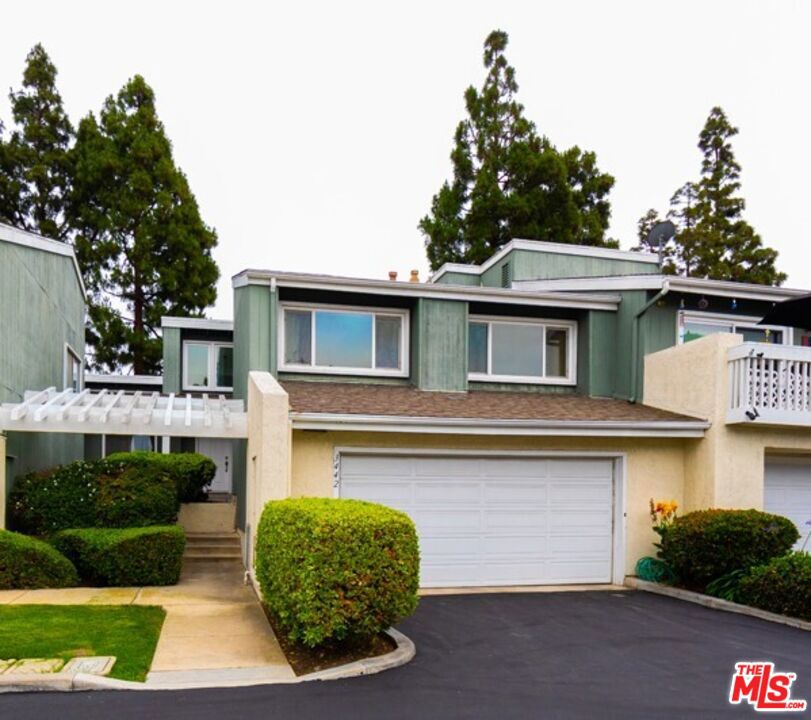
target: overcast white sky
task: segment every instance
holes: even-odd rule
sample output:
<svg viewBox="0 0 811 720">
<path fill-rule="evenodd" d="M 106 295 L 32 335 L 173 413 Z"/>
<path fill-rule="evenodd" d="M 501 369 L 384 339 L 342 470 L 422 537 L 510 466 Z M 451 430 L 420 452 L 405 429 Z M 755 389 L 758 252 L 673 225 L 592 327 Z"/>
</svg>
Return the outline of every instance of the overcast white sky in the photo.
<svg viewBox="0 0 811 720">
<path fill-rule="evenodd" d="M 733 143 L 741 166 L 747 217 L 767 243 L 780 251 L 779 268 L 789 273 L 788 286 L 811 287 L 811 221 L 807 218 L 808 170 L 811 165 L 811 92 L 809 88 L 811 3 L 798 1 L 604 2 L 405 2 L 244 3 L 240 2 L 39 2 L 29 1 L 3 5 L 0 51 L 0 88 L 19 87 L 25 56 L 34 42 L 42 42 L 59 69 L 59 87 L 74 123 L 137 72 L 156 90 L 159 113 L 173 142 L 176 161 L 187 173 L 205 219 L 220 234 L 215 256 L 222 274 L 214 317 L 231 317 L 231 276 L 247 266 L 385 278 L 388 270 L 427 272 L 422 238 L 416 226 L 442 181 L 449 176 L 453 129 L 463 115 L 463 90 L 483 80 L 482 42 L 497 27 L 510 33 L 508 58 L 515 67 L 527 115 L 559 148 L 577 144 L 598 154 L 600 168 L 615 175 L 610 233 L 627 249 L 634 243 L 637 218 L 652 205 L 665 211 L 671 192 L 700 171 L 697 137 L 710 108 L 719 103 L 741 131 Z M 0 98 L 0 117 L 10 120 L 6 95 Z"/>
</svg>

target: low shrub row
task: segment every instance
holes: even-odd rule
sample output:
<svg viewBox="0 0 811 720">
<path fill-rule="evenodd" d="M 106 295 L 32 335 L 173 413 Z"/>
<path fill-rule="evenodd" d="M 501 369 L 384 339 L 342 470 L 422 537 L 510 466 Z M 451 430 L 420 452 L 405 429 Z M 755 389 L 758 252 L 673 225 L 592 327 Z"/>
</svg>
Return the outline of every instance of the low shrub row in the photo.
<svg viewBox="0 0 811 720">
<path fill-rule="evenodd" d="M 811 621 L 811 554 L 803 552 L 794 552 L 772 559 L 769 563 L 753 567 L 740 580 L 736 601 L 765 610 L 805 620 Z"/>
<path fill-rule="evenodd" d="M 76 569 L 70 561 L 48 543 L 28 536 L 0 529 L 0 590 L 17 589 L 59 588 L 75 586 L 80 581 Z"/>
<path fill-rule="evenodd" d="M 217 470 L 211 459 L 199 454 L 166 454 L 146 452 L 117 453 L 95 462 L 79 461 L 44 472 L 31 473 L 17 478 L 9 498 L 9 512 L 11 527 L 28 534 L 43 536 L 68 528 L 85 527 L 134 527 L 171 524 L 176 520 L 180 502 L 202 499 Z"/>
<path fill-rule="evenodd" d="M 83 582 L 96 586 L 173 585 L 179 581 L 186 536 L 180 527 L 172 525 L 121 529 L 106 529 L 92 528 L 63 530 L 51 539 L 55 547 L 74 564 Z"/>
<path fill-rule="evenodd" d="M 417 537 L 413 523 L 407 515 L 384 506 L 354 500 L 299 498 L 267 503 L 256 535 L 256 571 L 265 604 L 280 627 L 288 633 L 289 639 L 313 647 L 332 641 L 352 640 L 374 636 L 413 612 L 417 604 L 419 557 Z"/>
</svg>

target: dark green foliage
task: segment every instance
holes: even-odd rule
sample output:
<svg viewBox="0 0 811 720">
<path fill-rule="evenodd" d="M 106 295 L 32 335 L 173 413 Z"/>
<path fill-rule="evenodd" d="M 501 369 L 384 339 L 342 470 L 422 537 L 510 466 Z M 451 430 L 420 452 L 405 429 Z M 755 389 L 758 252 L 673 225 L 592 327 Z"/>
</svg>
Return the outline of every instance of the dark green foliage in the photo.
<svg viewBox="0 0 811 720">
<path fill-rule="evenodd" d="M 811 621 L 811 554 L 804 552 L 793 552 L 786 555 L 775 558 L 767 564 L 754 567 L 740 580 L 739 601 L 761 609 L 808 621 Z"/>
<path fill-rule="evenodd" d="M 271 502 L 266 505 L 256 534 L 256 569 L 264 600 L 269 610 L 291 639 L 313 647 L 331 640 L 347 640 L 373 636 L 411 614 L 417 606 L 419 554 L 415 527 L 407 515 L 383 506 L 354 500 L 300 498 Z"/>
<path fill-rule="evenodd" d="M 740 602 L 740 583 L 747 571 L 742 569 L 738 569 L 720 577 L 708 584 L 706 588 L 706 594 L 733 602 Z"/>
<path fill-rule="evenodd" d="M 9 498 L 9 514 L 12 527 L 28 534 L 45 536 L 62 529 L 80 527 L 122 527 L 167 524 L 175 521 L 179 507 L 176 485 L 167 472 L 158 466 L 146 467 L 129 467 L 122 463 L 113 463 L 103 460 L 96 462 L 78 461 L 46 471 L 28 474 L 17 478 Z"/>
<path fill-rule="evenodd" d="M 158 453 L 147 451 L 113 453 L 105 458 L 107 465 L 119 465 L 133 467 L 158 467 L 172 479 L 176 486 L 179 501 L 183 503 L 204 501 L 216 473 L 216 464 L 207 456 L 197 453 Z"/>
<path fill-rule="evenodd" d="M 65 216 L 66 199 L 70 189 L 72 174 L 68 149 L 74 133 L 73 128 L 64 110 L 61 97 L 56 87 L 57 70 L 42 46 L 37 43 L 27 56 L 23 79 L 23 88 L 9 96 L 15 126 L 7 142 L 0 141 L 0 221 L 59 240 L 67 240 L 69 229 Z"/>
<path fill-rule="evenodd" d="M 70 527 L 92 526 L 96 524 L 96 502 L 99 491 L 96 463 L 78 461 L 46 471 L 32 473 L 17 477 L 8 500 L 10 527 L 31 535 L 45 535 Z"/>
<path fill-rule="evenodd" d="M 163 315 L 199 316 L 215 300 L 218 271 L 210 253 L 216 244 L 216 233 L 202 221 L 197 203 L 183 172 L 175 165 L 170 144 L 156 110 L 154 93 L 141 76 L 136 75 L 114 96 L 108 97 L 97 119 L 92 113 L 81 121 L 71 156 L 75 169 L 68 214 L 76 233 L 75 247 L 91 297 L 90 313 L 93 329 L 90 341 L 95 350 L 94 368 L 103 369 L 132 365 L 134 373 L 153 373 L 161 369 L 160 323 Z"/>
<path fill-rule="evenodd" d="M 581 151 L 577 146 L 560 153 L 524 116 L 524 108 L 515 98 L 518 88 L 514 69 L 508 63 L 504 54 L 508 41 L 506 32 L 494 31 L 485 39 L 484 65 L 488 73 L 481 91 L 470 86 L 464 94 L 468 117 L 458 125 L 451 157 L 454 175 L 433 198 L 430 213 L 418 224 L 425 237 L 428 258 L 433 270 L 446 262 L 481 263 L 513 238 L 521 238 L 590 245 L 617 245 L 605 239 L 610 213 L 608 196 L 615 179 L 597 169 L 595 153 Z"/>
<path fill-rule="evenodd" d="M 179 506 L 175 484 L 160 467 L 110 467 L 104 464 L 99 479 L 99 491 L 96 501 L 96 527 L 115 528 L 130 528 L 151 525 L 164 525 L 173 523 L 177 517 Z"/>
<path fill-rule="evenodd" d="M 118 586 L 173 585 L 179 581 L 186 536 L 180 527 L 173 525 L 138 528 L 116 529 L 97 528 L 61 530 L 52 540 L 54 546 L 74 563 L 83 582 L 95 586 Z"/>
<path fill-rule="evenodd" d="M 689 513 L 676 519 L 663 536 L 661 546 L 661 558 L 671 567 L 680 586 L 703 592 L 709 583 L 736 570 L 747 569 L 788 552 L 800 536 L 792 521 L 783 517 L 755 510 L 735 510 L 711 509 Z"/>
<path fill-rule="evenodd" d="M 741 190 L 740 167 L 735 158 L 730 141 L 738 132 L 720 107 L 713 107 L 699 137 L 698 146 L 703 156 L 700 181 L 686 183 L 673 194 L 667 216 L 678 228 L 677 237 L 665 247 L 665 272 L 690 276 L 774 285 L 780 285 L 787 276 L 776 269 L 777 252 L 764 246 L 760 237 L 742 217 L 746 202 L 736 194 Z M 658 215 L 655 210 L 650 210 L 639 221 L 639 249 L 654 250 L 645 244 L 645 230 Z"/>
<path fill-rule="evenodd" d="M 0 530 L 0 590 L 17 589 L 58 588 L 74 586 L 78 584 L 78 577 L 76 569 L 70 561 L 47 543 L 18 533 Z"/>
</svg>

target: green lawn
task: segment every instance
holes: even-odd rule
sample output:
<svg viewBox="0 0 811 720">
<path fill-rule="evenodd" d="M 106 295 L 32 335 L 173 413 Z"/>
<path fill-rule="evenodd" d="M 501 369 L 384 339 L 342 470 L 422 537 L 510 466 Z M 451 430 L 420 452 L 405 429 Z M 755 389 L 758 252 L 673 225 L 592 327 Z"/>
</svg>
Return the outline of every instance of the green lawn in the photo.
<svg viewBox="0 0 811 720">
<path fill-rule="evenodd" d="M 118 658 L 109 676 L 125 680 L 144 681 L 151 664 L 166 612 L 163 608 L 154 606 L 71 605 L 0 605 L 0 659 L 43 658 L 55 657 L 69 659 L 73 657 L 113 655 Z"/>
</svg>

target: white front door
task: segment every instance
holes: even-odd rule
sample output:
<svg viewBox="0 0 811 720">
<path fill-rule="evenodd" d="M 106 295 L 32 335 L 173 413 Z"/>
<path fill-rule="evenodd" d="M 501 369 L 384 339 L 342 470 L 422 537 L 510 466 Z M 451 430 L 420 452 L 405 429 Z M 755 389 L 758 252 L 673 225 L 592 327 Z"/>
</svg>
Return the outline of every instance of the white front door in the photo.
<svg viewBox="0 0 811 720">
<path fill-rule="evenodd" d="M 197 438 L 196 448 L 197 452 L 210 458 L 215 462 L 217 469 L 211 488 L 211 492 L 220 493 L 232 493 L 232 440 L 215 438 Z"/>
<path fill-rule="evenodd" d="M 377 502 L 404 511 L 414 520 L 420 541 L 422 587 L 584 583 L 607 583 L 612 581 L 613 515 L 613 461 L 602 458 L 488 457 L 377 454 L 341 454 L 339 496 Z"/>
<path fill-rule="evenodd" d="M 786 517 L 793 521 L 798 528 L 801 537 L 795 546 L 796 550 L 801 547 L 811 529 L 811 491 L 811 459 L 807 458 L 774 457 L 766 459 L 764 482 L 764 510 L 768 512 Z M 807 547 L 811 546 L 810 541 Z"/>
</svg>

